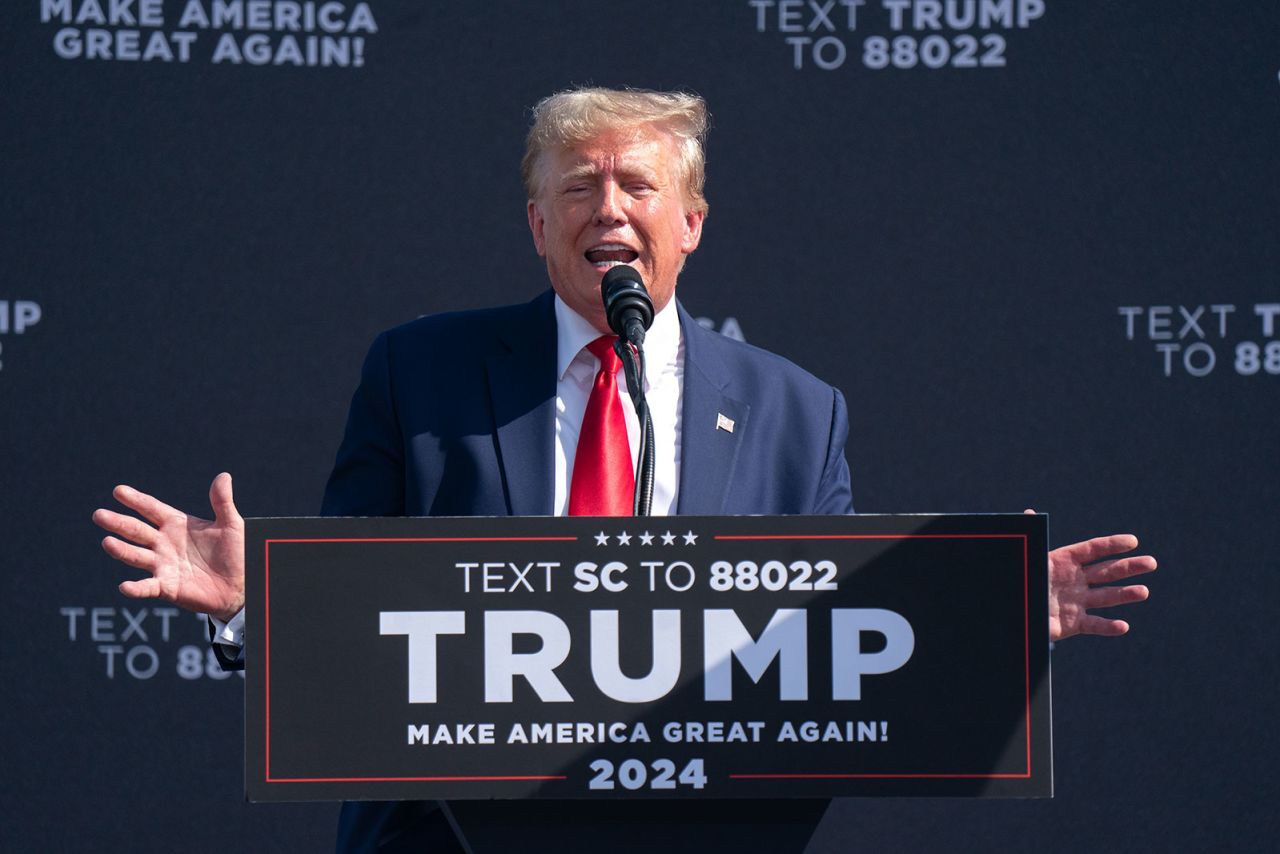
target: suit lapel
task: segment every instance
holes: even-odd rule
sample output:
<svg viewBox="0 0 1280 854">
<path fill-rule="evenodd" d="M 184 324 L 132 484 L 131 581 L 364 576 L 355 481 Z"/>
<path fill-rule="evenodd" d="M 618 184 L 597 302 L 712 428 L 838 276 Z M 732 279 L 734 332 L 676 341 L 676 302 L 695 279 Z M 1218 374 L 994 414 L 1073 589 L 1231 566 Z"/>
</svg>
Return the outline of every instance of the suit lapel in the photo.
<svg viewBox="0 0 1280 854">
<path fill-rule="evenodd" d="M 504 482 L 509 513 L 513 515 L 551 515 L 553 511 L 553 482 L 554 404 L 556 392 L 556 330 L 552 293 L 548 291 L 527 305 L 499 335 L 504 349 L 489 358 L 487 365 L 490 401 L 495 421 L 496 448 Z"/>
<path fill-rule="evenodd" d="M 703 328 L 678 304 L 685 351 L 681 430 L 681 466 L 677 512 L 684 515 L 718 515 L 724 512 L 727 489 L 732 479 L 743 435 L 748 426 L 749 404 L 729 396 L 730 374 L 722 358 L 714 333 Z"/>
</svg>

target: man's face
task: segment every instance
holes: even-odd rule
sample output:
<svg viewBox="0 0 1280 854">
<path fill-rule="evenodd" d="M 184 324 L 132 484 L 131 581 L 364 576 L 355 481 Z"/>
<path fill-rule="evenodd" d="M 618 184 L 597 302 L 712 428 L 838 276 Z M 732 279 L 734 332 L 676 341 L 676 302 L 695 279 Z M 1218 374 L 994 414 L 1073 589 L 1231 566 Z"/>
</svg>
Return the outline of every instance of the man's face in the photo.
<svg viewBox="0 0 1280 854">
<path fill-rule="evenodd" d="M 600 295 L 600 279 L 612 265 L 628 263 L 640 272 L 657 310 L 661 310 L 671 300 L 684 259 L 699 243 L 704 214 L 687 210 L 684 188 L 678 174 L 676 141 L 667 133 L 651 126 L 605 133 L 580 145 L 544 153 L 540 166 L 542 182 L 538 197 L 528 202 L 528 219 L 538 253 L 545 259 L 553 288 L 568 306 L 603 332 L 608 331 Z"/>
</svg>

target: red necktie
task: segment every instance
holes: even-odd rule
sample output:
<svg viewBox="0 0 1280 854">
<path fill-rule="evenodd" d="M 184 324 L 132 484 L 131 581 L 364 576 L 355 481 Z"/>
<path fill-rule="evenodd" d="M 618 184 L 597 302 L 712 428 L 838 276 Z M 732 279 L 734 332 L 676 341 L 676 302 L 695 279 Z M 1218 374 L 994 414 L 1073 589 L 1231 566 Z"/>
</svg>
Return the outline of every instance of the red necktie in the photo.
<svg viewBox="0 0 1280 854">
<path fill-rule="evenodd" d="M 587 405 L 579 436 L 570 488 L 568 515 L 630 516 L 633 512 L 634 476 L 625 417 L 617 386 L 616 373 L 621 363 L 612 346 L 615 336 L 601 336 L 587 345 L 587 349 L 599 359 L 600 364 Z"/>
</svg>

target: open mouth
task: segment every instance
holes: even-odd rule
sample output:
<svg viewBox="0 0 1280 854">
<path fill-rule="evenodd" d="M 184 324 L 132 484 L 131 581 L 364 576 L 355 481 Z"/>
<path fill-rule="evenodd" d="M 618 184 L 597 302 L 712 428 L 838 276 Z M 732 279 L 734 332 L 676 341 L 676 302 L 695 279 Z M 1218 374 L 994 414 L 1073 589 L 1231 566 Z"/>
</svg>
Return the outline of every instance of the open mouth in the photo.
<svg viewBox="0 0 1280 854">
<path fill-rule="evenodd" d="M 584 257 L 592 264 L 601 269 L 608 269 L 621 264 L 630 264 L 638 258 L 638 252 L 623 244 L 609 243 L 593 247 L 584 253 Z"/>
</svg>

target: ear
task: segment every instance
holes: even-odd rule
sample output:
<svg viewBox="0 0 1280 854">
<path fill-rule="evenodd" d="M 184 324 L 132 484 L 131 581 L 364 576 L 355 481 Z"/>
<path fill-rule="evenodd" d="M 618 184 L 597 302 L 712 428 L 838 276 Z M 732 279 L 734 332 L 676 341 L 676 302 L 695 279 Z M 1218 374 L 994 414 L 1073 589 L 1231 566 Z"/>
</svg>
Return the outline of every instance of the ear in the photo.
<svg viewBox="0 0 1280 854">
<path fill-rule="evenodd" d="M 693 252 L 699 246 L 704 221 L 706 216 L 705 211 L 700 212 L 686 211 L 684 218 L 684 227 L 680 245 L 681 252 L 687 255 Z"/>
<path fill-rule="evenodd" d="M 545 257 L 546 249 L 544 225 L 545 220 L 536 201 L 531 199 L 527 204 L 527 213 L 529 225 L 537 253 L 541 257 Z"/>
</svg>

